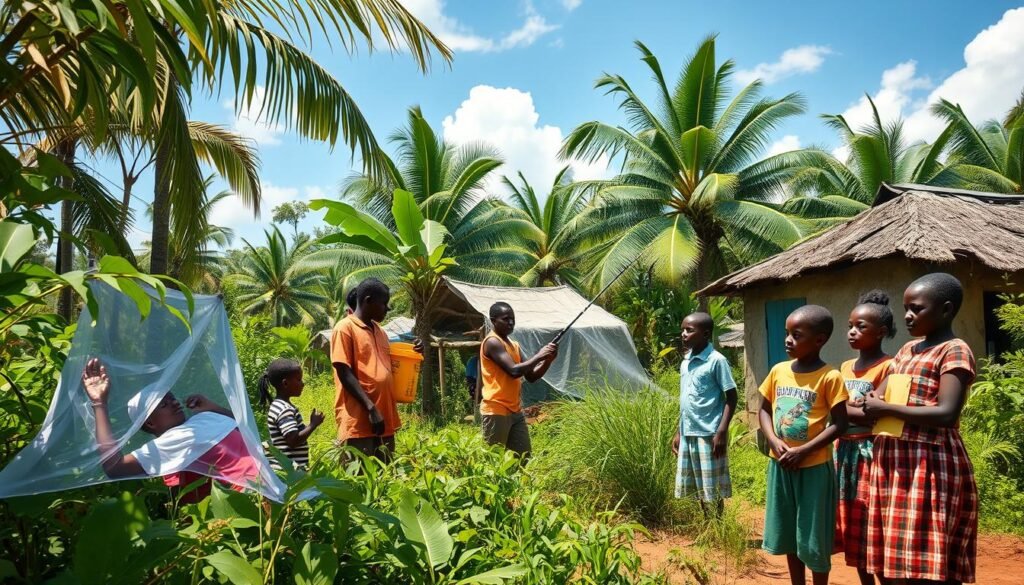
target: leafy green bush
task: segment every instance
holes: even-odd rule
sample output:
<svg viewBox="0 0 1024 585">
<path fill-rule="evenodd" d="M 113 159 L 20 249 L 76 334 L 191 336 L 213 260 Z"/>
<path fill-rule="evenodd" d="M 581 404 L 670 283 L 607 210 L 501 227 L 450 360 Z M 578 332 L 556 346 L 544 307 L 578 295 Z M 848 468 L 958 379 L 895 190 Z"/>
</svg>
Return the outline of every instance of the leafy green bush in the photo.
<svg viewBox="0 0 1024 585">
<path fill-rule="evenodd" d="M 639 570 L 640 561 L 629 545 L 638 526 L 615 521 L 608 512 L 586 520 L 572 515 L 580 506 L 568 495 L 551 502 L 542 497 L 534 478 L 511 453 L 486 447 L 473 428 L 452 427 L 430 432 L 415 423 L 399 435 L 398 458 L 387 468 L 365 459 L 340 470 L 335 453 L 327 452 L 314 461 L 311 474 L 290 473 L 288 500 L 284 505 L 271 504 L 249 495 L 216 489 L 211 497 L 195 505 L 173 506 L 158 480 L 127 483 L 25 499 L 9 507 L 13 517 L 3 536 L 12 561 L 0 564 L 0 573 L 12 581 L 39 582 L 55 577 L 61 582 L 120 584 L 221 582 L 244 583 L 294 582 L 305 583 L 631 583 L 650 581 Z M 300 496 L 308 488 L 318 488 L 322 497 L 304 501 Z"/>
<path fill-rule="evenodd" d="M 657 390 L 647 390 L 632 395 L 605 388 L 592 390 L 582 401 L 560 403 L 553 411 L 535 445 L 536 459 L 532 464 L 551 490 L 568 490 L 572 493 L 592 497 L 598 506 L 609 508 L 617 506 L 651 524 L 664 523 L 672 517 L 669 508 L 673 499 L 675 468 L 675 457 L 671 450 L 671 441 L 678 425 L 678 403 L 672 396 Z"/>
</svg>

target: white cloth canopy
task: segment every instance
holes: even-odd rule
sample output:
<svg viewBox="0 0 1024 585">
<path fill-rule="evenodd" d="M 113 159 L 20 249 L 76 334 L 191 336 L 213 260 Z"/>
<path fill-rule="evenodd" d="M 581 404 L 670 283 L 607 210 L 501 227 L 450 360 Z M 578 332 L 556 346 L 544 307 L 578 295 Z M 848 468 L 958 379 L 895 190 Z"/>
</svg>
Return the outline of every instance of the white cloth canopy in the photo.
<svg viewBox="0 0 1024 585">
<path fill-rule="evenodd" d="M 38 435 L 0 473 L 0 498 L 79 488 L 112 481 L 103 470 L 95 432 L 95 416 L 80 379 L 87 360 L 95 356 L 103 362 L 111 380 L 108 410 L 116 443 L 122 454 L 145 453 L 146 465 L 156 476 L 189 471 L 257 491 L 274 501 L 282 501 L 287 487 L 272 471 L 263 451 L 222 300 L 217 296 L 196 296 L 190 331 L 177 317 L 154 301 L 150 316 L 143 320 L 134 301 L 105 283 L 91 284 L 100 307 L 95 319 L 83 310 L 56 392 Z M 185 397 L 199 393 L 233 413 L 233 420 L 210 413 L 199 413 L 158 439 L 139 429 L 167 392 L 172 392 L 184 406 Z M 201 460 L 204 453 L 217 446 L 224 457 L 220 441 L 237 427 L 242 440 L 232 442 L 233 456 L 251 457 L 248 467 L 258 477 L 228 477 Z M 167 290 L 166 303 L 187 316 L 187 301 L 180 292 Z M 152 298 L 157 294 L 151 289 L 145 290 Z"/>
<path fill-rule="evenodd" d="M 639 362 L 633 341 L 623 321 L 595 304 L 577 321 L 559 343 L 559 356 L 542 379 L 558 392 L 581 398 L 587 387 L 609 387 L 617 390 L 634 391 L 650 385 L 650 380 Z M 525 288 L 483 286 L 445 279 L 445 283 L 451 291 L 484 317 L 484 326 L 490 330 L 489 309 L 495 303 L 501 301 L 511 305 L 515 313 L 515 329 L 510 337 L 521 345 L 525 357 L 533 355 L 584 309 L 589 301 L 569 286 Z M 530 395 L 533 390 L 524 386 L 524 402 L 529 403 L 535 401 Z"/>
</svg>

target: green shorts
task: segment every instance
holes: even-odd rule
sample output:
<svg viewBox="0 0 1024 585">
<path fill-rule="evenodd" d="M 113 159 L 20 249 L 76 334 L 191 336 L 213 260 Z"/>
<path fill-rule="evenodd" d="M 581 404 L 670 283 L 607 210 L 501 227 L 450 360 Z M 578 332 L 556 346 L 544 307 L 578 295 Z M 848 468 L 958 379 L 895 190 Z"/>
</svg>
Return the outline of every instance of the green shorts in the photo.
<svg viewBox="0 0 1024 585">
<path fill-rule="evenodd" d="M 836 518 L 837 494 L 834 466 L 831 461 L 814 466 L 792 470 L 785 470 L 772 458 L 768 470 L 765 524 L 762 548 L 770 554 L 795 554 L 812 572 L 825 573 L 830 572 Z"/>
</svg>

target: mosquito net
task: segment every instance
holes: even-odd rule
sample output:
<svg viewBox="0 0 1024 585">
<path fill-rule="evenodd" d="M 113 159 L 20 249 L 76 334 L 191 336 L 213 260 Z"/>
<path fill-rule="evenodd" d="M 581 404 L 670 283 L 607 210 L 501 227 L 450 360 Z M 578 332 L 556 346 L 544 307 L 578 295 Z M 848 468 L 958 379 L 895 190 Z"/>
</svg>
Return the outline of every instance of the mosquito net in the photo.
<svg viewBox="0 0 1024 585">
<path fill-rule="evenodd" d="M 559 356 L 544 376 L 543 383 L 523 384 L 523 403 L 528 405 L 548 398 L 548 388 L 569 396 L 582 397 L 588 388 L 610 388 L 626 392 L 635 391 L 651 383 L 638 359 L 632 339 L 624 322 L 597 305 L 592 305 L 559 342 Z M 545 345 L 587 305 L 588 301 L 571 287 L 521 288 L 484 286 L 447 279 L 445 283 L 454 294 L 482 316 L 485 327 L 490 330 L 489 312 L 491 305 L 500 301 L 509 303 L 515 312 L 516 326 L 510 337 L 519 343 L 525 357 L 533 355 Z"/>
<path fill-rule="evenodd" d="M 0 498 L 70 489 L 117 480 L 160 476 L 169 487 L 202 485 L 197 476 L 211 477 L 237 489 L 254 490 L 275 501 L 283 501 L 285 485 L 272 471 L 263 452 L 222 300 L 215 296 L 196 296 L 190 321 L 191 331 L 165 307 L 153 302 L 152 311 L 144 320 L 133 300 L 108 285 L 100 283 L 91 285 L 100 309 L 94 320 L 87 310 L 82 313 L 60 380 L 39 434 L 0 473 Z M 94 357 L 94 368 L 103 367 L 107 381 L 106 408 L 96 408 L 83 386 L 83 372 Z M 166 304 L 188 316 L 186 299 L 180 292 L 168 291 Z M 101 426 L 109 419 L 110 446 L 101 452 L 97 437 L 97 422 Z"/>
</svg>

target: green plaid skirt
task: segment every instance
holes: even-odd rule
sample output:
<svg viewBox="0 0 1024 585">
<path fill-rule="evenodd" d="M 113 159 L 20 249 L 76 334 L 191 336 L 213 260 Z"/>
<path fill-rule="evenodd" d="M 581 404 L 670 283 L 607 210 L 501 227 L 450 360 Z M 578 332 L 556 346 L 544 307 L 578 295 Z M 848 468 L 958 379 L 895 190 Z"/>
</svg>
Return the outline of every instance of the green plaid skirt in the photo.
<svg viewBox="0 0 1024 585">
<path fill-rule="evenodd" d="M 731 482 L 729 472 L 728 457 L 714 458 L 712 454 L 712 437 L 683 436 L 680 441 L 675 488 L 675 497 L 680 498 L 696 495 L 700 500 L 709 502 L 731 497 Z"/>
</svg>

